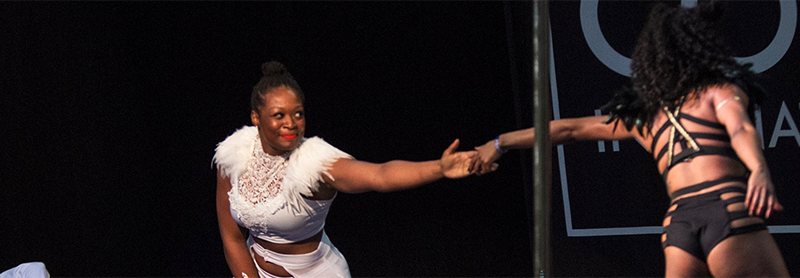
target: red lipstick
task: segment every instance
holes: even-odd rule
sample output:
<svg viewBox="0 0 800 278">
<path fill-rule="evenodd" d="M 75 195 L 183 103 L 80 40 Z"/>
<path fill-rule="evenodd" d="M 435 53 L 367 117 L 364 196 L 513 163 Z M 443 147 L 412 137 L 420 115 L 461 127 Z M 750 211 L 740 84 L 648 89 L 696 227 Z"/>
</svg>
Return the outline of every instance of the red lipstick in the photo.
<svg viewBox="0 0 800 278">
<path fill-rule="evenodd" d="M 282 134 L 284 135 L 280 135 L 283 139 L 287 140 L 291 140 L 295 139 L 297 135 L 295 134 Z"/>
</svg>

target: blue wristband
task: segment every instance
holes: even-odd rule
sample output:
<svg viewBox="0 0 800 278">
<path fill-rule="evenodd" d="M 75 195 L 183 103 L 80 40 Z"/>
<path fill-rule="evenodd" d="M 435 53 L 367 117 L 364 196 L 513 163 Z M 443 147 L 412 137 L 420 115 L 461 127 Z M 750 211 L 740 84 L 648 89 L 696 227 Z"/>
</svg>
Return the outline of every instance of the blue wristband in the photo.
<svg viewBox="0 0 800 278">
<path fill-rule="evenodd" d="M 494 145 L 497 151 L 502 154 L 507 152 L 507 150 L 503 150 L 500 146 L 499 139 L 499 134 L 494 140 Z"/>
</svg>

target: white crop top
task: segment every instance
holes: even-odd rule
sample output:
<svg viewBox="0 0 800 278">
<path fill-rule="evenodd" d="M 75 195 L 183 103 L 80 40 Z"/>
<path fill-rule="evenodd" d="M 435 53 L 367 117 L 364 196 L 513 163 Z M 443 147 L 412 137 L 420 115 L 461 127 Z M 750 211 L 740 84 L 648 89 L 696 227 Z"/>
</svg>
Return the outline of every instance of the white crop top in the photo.
<svg viewBox="0 0 800 278">
<path fill-rule="evenodd" d="M 328 172 L 332 163 L 341 158 L 353 159 L 350 155 L 339 150 L 318 137 L 304 138 L 300 145 L 293 151 L 280 156 L 272 156 L 263 151 L 256 127 L 246 126 L 235 132 L 217 145 L 214 161 L 223 176 L 230 178 L 232 188 L 228 193 L 230 205 L 230 211 L 233 218 L 239 225 L 248 229 L 253 236 L 271 242 L 280 244 L 297 242 L 309 238 L 323 229 L 330 206 L 335 197 L 328 200 L 311 200 L 302 196 L 312 196 L 314 191 L 318 191 L 324 174 L 332 179 Z"/>
</svg>

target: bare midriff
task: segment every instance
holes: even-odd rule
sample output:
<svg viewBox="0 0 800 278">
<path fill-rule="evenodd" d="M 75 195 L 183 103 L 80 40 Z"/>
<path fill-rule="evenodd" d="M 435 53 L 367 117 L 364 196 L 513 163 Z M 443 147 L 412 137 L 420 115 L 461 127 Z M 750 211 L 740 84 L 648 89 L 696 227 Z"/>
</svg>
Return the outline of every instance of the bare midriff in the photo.
<svg viewBox="0 0 800 278">
<path fill-rule="evenodd" d="M 727 177 L 744 177 L 747 173 L 747 169 L 743 166 L 741 162 L 725 157 L 713 155 L 695 157 L 689 161 L 678 164 L 671 169 L 667 178 L 667 184 L 669 196 L 672 197 L 675 191 L 706 181 L 711 181 Z M 746 188 L 746 185 L 736 181 L 723 183 L 695 192 L 685 194 L 679 197 L 679 199 L 698 195 L 729 186 L 740 186 Z"/>
</svg>

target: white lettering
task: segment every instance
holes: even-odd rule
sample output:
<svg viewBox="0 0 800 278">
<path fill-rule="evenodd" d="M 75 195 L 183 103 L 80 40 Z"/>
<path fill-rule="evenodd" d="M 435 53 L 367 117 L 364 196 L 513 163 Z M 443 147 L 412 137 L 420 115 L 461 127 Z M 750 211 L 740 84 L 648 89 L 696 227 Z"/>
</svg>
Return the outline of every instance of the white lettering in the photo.
<svg viewBox="0 0 800 278">
<path fill-rule="evenodd" d="M 794 138 L 799 147 L 800 145 L 800 134 L 794 121 L 784 101 L 781 106 L 780 110 L 770 142 L 769 148 L 774 148 L 776 145 L 779 137 L 794 137 Z M 785 120 L 788 124 L 790 129 L 786 130 L 781 128 Z"/>
</svg>

